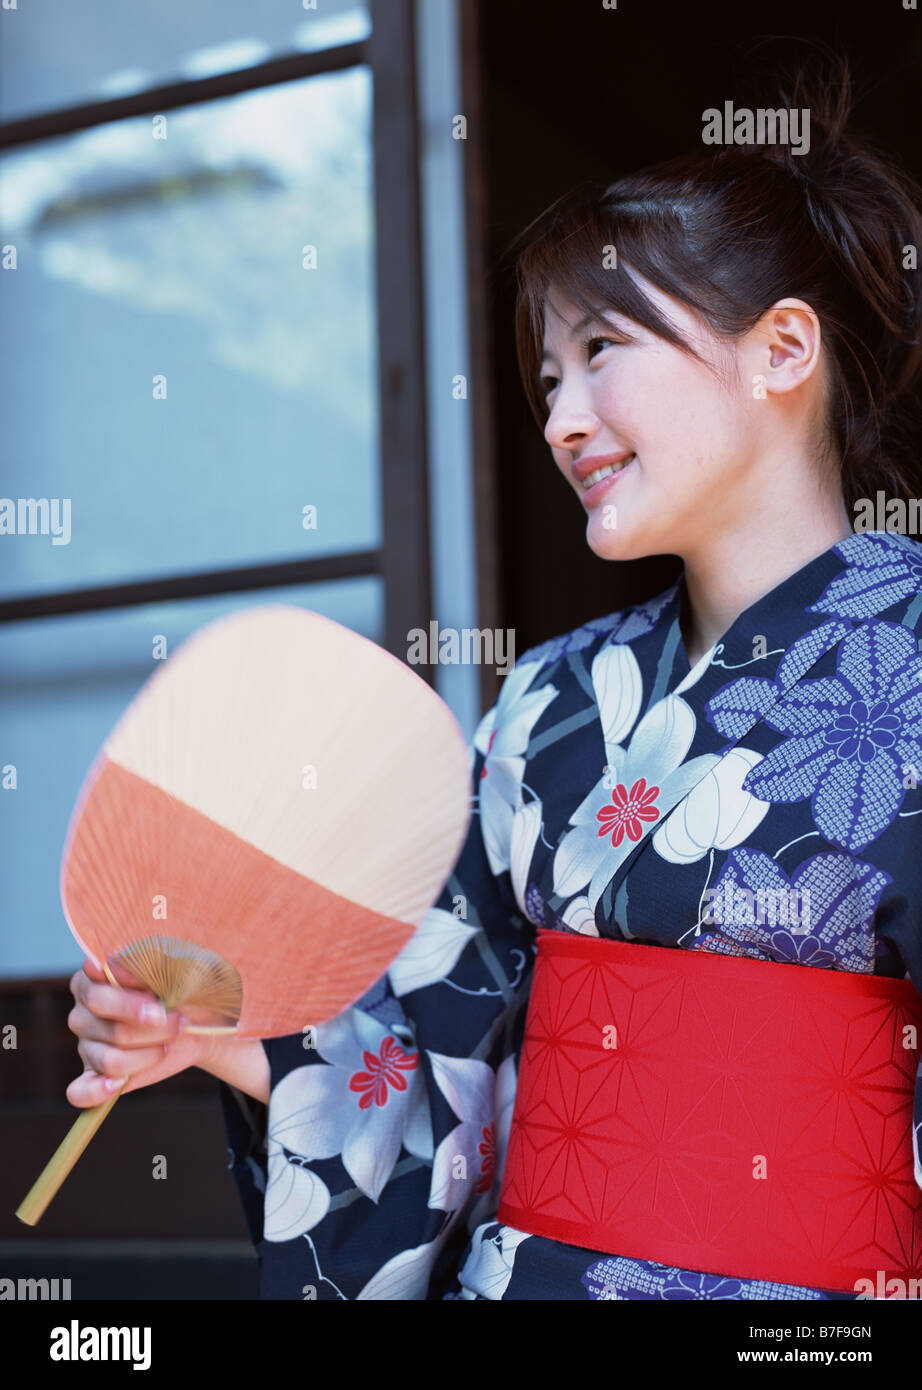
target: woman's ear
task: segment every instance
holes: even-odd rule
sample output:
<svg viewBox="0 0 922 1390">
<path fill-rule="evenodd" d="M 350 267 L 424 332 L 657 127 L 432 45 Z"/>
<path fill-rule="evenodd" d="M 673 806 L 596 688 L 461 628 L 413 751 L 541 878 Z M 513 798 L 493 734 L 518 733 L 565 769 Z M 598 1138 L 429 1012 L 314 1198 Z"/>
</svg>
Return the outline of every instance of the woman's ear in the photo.
<svg viewBox="0 0 922 1390">
<path fill-rule="evenodd" d="M 763 376 L 766 392 L 783 393 L 796 389 L 811 377 L 819 365 L 822 342 L 819 320 L 814 310 L 802 300 L 790 298 L 778 301 L 763 314 L 748 336 L 754 371 Z"/>
</svg>

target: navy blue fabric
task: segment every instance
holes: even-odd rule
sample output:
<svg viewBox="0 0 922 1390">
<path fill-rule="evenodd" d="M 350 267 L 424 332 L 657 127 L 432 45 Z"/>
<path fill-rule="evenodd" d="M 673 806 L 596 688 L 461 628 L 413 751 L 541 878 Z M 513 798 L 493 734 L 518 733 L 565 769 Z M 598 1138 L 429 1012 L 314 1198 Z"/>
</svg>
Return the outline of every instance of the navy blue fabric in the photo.
<svg viewBox="0 0 922 1390">
<path fill-rule="evenodd" d="M 811 561 L 746 610 L 692 671 L 681 636 L 685 578 L 647 603 L 593 621 L 523 654 L 478 728 L 471 752 L 473 812 L 466 844 L 441 896 L 399 961 L 355 1007 L 315 1030 L 265 1042 L 272 1087 L 268 1108 L 221 1084 L 231 1165 L 260 1257 L 261 1296 L 268 1298 L 514 1299 L 847 1299 L 865 1296 L 730 1278 L 568 1246 L 501 1226 L 495 1220 L 538 926 L 671 947 L 912 979 L 922 985 L 922 546 L 892 532 L 857 533 Z M 914 1144 L 917 1182 L 922 1089 L 917 1083 Z"/>
</svg>

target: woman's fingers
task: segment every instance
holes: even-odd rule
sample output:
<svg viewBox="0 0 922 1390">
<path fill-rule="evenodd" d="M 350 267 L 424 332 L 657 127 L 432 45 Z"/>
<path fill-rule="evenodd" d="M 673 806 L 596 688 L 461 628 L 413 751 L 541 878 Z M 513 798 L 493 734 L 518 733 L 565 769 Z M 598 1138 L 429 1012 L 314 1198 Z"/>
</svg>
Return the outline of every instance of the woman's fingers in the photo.
<svg viewBox="0 0 922 1390">
<path fill-rule="evenodd" d="M 177 1010 L 165 1011 L 155 996 L 118 963 L 108 962 L 119 985 L 110 984 L 104 972 L 88 958 L 69 981 L 75 1002 L 66 1022 L 78 1040 L 78 1051 L 86 1070 L 69 1084 L 66 1094 L 70 1103 L 81 1108 L 98 1105 L 119 1094 L 155 1083 L 191 1065 L 203 1065 L 215 1049 L 218 1038 L 182 1033 L 183 1016 Z M 196 1009 L 191 1009 L 191 1021 L 196 1019 Z M 108 1084 L 120 1080 L 120 1086 Z"/>
<path fill-rule="evenodd" d="M 122 1022 L 126 1024 L 164 1026 L 167 1021 L 167 1014 L 153 993 L 145 988 L 117 987 L 108 983 L 103 974 L 94 969 L 95 978 L 82 969 L 73 975 L 70 982 L 70 988 L 76 1003 L 99 1018 Z"/>
<path fill-rule="evenodd" d="M 82 1075 L 74 1079 L 67 1087 L 65 1095 L 71 1105 L 82 1108 L 100 1105 L 125 1089 L 125 1080 L 121 1078 L 109 1078 L 87 1069 Z"/>
<path fill-rule="evenodd" d="M 147 1024 L 128 1019 L 109 1020 L 80 1002 L 76 1003 L 67 1018 L 68 1027 L 79 1039 L 105 1043 L 118 1048 L 132 1049 L 167 1044 L 178 1036 L 180 1015 L 174 1011 L 164 1015 L 165 1022 L 158 1024 Z"/>
<path fill-rule="evenodd" d="M 151 1068 L 164 1059 L 164 1045 L 123 1049 L 101 1042 L 83 1039 L 78 1046 L 78 1053 L 88 1069 L 111 1078 L 128 1078 L 136 1073 Z"/>
<path fill-rule="evenodd" d="M 88 1040 L 80 1043 L 78 1049 L 87 1069 L 69 1084 L 65 1095 L 72 1105 L 80 1107 L 96 1106 L 111 1099 L 114 1094 L 121 1095 L 159 1082 L 190 1066 L 203 1064 L 216 1039 L 191 1037 L 182 1034 L 166 1046 L 122 1050 Z M 109 1080 L 122 1082 L 120 1086 L 106 1087 Z"/>
<path fill-rule="evenodd" d="M 146 989 L 144 983 L 126 967 L 123 962 L 112 955 L 107 960 L 108 970 L 119 985 L 131 989 Z M 89 957 L 85 957 L 81 967 L 83 971 L 90 979 L 102 982 L 109 982 L 109 978 L 105 971 L 96 965 Z"/>
<path fill-rule="evenodd" d="M 189 1064 L 178 1056 L 166 1059 L 171 1046 L 180 1038 L 180 1014 L 176 1011 L 167 1012 L 153 994 L 123 968 L 109 962 L 119 987 L 110 984 L 104 972 L 88 958 L 69 981 L 75 1002 L 66 1022 L 78 1040 L 78 1051 L 86 1070 L 69 1084 L 66 1094 L 71 1104 L 81 1107 L 99 1105 L 116 1094 L 150 1083 Z M 181 1054 L 190 1053 L 189 1044 L 182 1045 Z"/>
</svg>

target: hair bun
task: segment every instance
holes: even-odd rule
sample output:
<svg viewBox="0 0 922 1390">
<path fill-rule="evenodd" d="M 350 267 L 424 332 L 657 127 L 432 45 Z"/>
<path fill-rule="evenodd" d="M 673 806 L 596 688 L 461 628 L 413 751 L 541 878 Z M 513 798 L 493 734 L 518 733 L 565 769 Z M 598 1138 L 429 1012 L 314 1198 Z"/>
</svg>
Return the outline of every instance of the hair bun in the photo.
<svg viewBox="0 0 922 1390">
<path fill-rule="evenodd" d="M 854 102 L 852 78 L 847 58 L 822 47 L 818 58 L 788 74 L 773 72 L 768 87 L 761 95 L 759 110 L 782 110 L 789 113 L 800 112 L 806 125 L 806 148 L 798 152 L 789 141 L 744 142 L 739 146 L 746 154 L 759 157 L 795 176 L 811 187 L 822 188 L 827 184 L 837 184 L 845 174 L 851 161 L 862 158 L 861 144 L 851 134 L 849 128 Z"/>
<path fill-rule="evenodd" d="M 900 345 L 918 349 L 922 327 L 922 297 L 917 270 L 905 274 L 904 257 L 917 255 L 922 239 L 922 192 L 906 170 L 865 136 L 856 134 L 851 127 L 854 87 L 848 59 L 818 43 L 815 57 L 789 74 L 773 77 L 772 107 L 805 112 L 809 132 L 804 152 L 795 151 L 789 142 L 748 143 L 739 147 L 744 155 L 758 157 L 784 172 L 804 189 L 811 226 L 863 302 L 867 331 L 864 339 L 873 352 L 890 394 L 899 394 L 910 385 L 919 369 L 918 355 L 901 353 Z"/>
</svg>

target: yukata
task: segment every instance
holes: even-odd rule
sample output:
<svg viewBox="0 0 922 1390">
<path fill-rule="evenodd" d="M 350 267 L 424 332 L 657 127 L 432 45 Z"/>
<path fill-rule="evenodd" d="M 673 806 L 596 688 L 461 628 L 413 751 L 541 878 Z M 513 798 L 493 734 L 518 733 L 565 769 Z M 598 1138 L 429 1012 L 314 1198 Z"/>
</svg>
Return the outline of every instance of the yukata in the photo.
<svg viewBox="0 0 922 1390">
<path fill-rule="evenodd" d="M 922 545 L 895 532 L 856 532 L 807 563 L 744 611 L 692 669 L 679 626 L 685 598 L 684 573 L 667 591 L 543 643 L 521 656 L 476 732 L 471 750 L 472 814 L 465 846 L 439 898 L 388 973 L 356 1004 L 328 1023 L 264 1043 L 272 1074 L 268 1108 L 221 1083 L 230 1161 L 259 1258 L 261 1297 L 273 1299 L 849 1299 L 859 1294 L 719 1275 L 567 1244 L 506 1226 L 496 1219 L 538 929 L 796 965 L 806 970 L 862 972 L 922 983 Z M 810 899 L 809 931 L 750 909 L 765 887 Z M 729 898 L 742 907 L 710 920 L 701 905 L 730 886 L 753 891 Z M 919 1148 L 922 1090 L 917 1072 L 912 1137 L 915 1182 L 922 1188 Z"/>
</svg>

